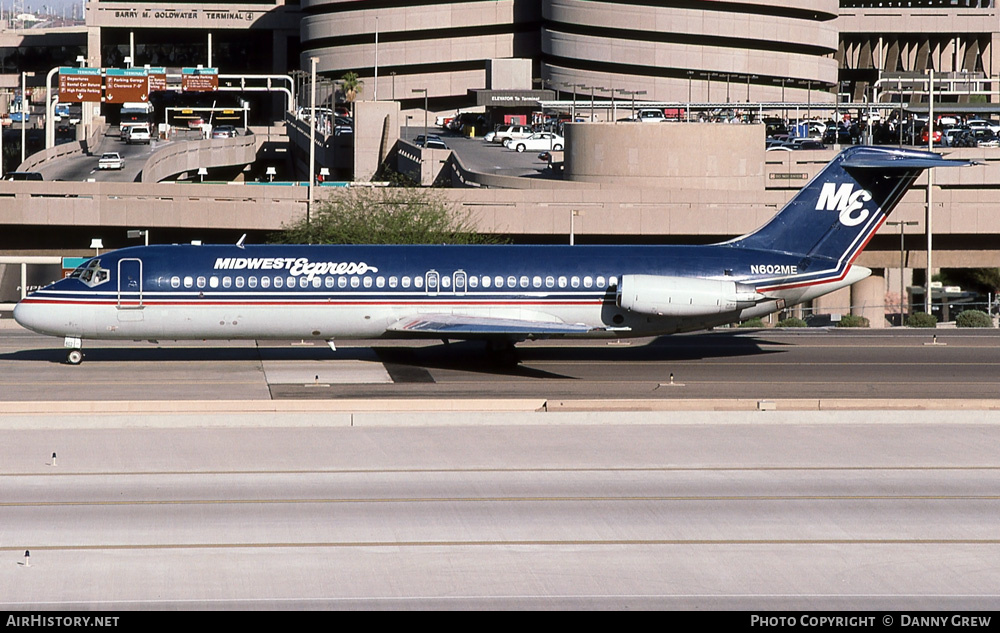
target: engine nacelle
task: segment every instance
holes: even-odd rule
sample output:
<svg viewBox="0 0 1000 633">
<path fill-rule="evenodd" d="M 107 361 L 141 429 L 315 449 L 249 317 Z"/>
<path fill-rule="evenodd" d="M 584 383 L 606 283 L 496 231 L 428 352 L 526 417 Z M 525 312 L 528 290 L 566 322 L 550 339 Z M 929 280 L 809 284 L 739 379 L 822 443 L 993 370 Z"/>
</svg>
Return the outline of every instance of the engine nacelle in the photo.
<svg viewBox="0 0 1000 633">
<path fill-rule="evenodd" d="M 751 307 L 766 298 L 751 286 L 732 281 L 636 274 L 622 276 L 618 288 L 617 302 L 620 307 L 644 314 L 680 317 L 707 316 L 736 311 Z"/>
</svg>

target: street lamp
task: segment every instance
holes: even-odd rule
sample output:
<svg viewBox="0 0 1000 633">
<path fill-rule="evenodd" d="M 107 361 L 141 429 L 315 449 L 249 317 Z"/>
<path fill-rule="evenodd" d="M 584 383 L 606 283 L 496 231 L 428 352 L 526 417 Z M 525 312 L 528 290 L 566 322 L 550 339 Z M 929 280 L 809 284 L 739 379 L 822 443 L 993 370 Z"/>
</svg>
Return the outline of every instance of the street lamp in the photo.
<svg viewBox="0 0 1000 633">
<path fill-rule="evenodd" d="M 425 88 L 420 88 L 418 89 L 412 89 L 412 93 L 423 93 L 424 97 L 424 130 L 423 132 L 424 144 L 425 149 L 428 145 L 427 141 L 428 113 L 428 90 Z"/>
<path fill-rule="evenodd" d="M 905 258 L 904 243 L 905 227 L 917 225 L 918 221 L 888 221 L 884 223 L 888 226 L 900 226 L 900 325 L 904 325 L 904 321 L 905 303 L 904 305 L 905 289 L 904 279 L 905 273 Z"/>
</svg>

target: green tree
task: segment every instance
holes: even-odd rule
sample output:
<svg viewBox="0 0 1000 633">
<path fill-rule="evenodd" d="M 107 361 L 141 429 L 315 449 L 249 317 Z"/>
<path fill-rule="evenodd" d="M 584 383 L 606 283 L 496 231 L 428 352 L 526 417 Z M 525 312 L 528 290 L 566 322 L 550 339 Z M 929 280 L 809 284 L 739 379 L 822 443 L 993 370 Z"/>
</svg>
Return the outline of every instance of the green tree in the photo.
<svg viewBox="0 0 1000 633">
<path fill-rule="evenodd" d="M 461 212 L 438 190 L 409 187 L 350 187 L 333 191 L 324 199 L 318 200 L 308 221 L 305 217 L 285 227 L 284 231 L 274 236 L 274 241 L 285 243 L 360 244 L 478 244 L 497 243 L 501 240 L 492 235 L 477 233 L 470 212 Z"/>
<path fill-rule="evenodd" d="M 352 117 L 354 116 L 354 102 L 357 97 L 363 90 L 364 83 L 355 72 L 351 71 L 344 74 L 341 78 L 341 89 L 345 99 L 350 104 Z"/>
</svg>

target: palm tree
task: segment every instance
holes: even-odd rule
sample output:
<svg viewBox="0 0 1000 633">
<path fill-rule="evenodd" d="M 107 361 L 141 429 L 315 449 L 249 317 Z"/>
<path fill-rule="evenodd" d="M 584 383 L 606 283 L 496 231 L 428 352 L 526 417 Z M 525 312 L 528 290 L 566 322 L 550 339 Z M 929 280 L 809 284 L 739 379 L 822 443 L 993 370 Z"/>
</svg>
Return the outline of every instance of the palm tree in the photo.
<svg viewBox="0 0 1000 633">
<path fill-rule="evenodd" d="M 341 79 L 341 88 L 345 98 L 351 105 L 351 110 L 352 118 L 354 115 L 354 102 L 357 96 L 362 92 L 364 83 L 355 72 L 351 71 L 344 74 Z"/>
</svg>

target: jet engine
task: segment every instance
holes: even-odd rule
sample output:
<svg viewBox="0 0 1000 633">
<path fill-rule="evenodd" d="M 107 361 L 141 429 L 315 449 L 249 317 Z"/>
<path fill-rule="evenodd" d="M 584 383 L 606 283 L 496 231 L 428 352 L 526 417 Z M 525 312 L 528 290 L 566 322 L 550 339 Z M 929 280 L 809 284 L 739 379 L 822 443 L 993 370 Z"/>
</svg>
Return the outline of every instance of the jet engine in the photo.
<svg viewBox="0 0 1000 633">
<path fill-rule="evenodd" d="M 666 276 L 636 274 L 622 276 L 618 287 L 617 302 L 620 307 L 639 313 L 660 316 L 683 317 L 706 316 L 736 311 L 751 307 L 767 298 L 751 286 L 732 281 Z"/>
</svg>

